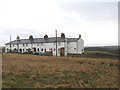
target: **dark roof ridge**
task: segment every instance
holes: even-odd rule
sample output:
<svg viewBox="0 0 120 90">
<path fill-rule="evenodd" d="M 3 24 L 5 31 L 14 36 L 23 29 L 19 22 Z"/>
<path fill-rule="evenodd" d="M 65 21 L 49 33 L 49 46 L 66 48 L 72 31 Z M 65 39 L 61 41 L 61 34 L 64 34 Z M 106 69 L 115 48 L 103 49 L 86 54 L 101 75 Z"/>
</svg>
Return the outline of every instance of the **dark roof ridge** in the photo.
<svg viewBox="0 0 120 90">
<path fill-rule="evenodd" d="M 34 38 L 34 43 L 52 43 L 56 41 L 56 37 L 49 37 L 47 40 L 43 38 Z M 65 39 L 67 39 L 68 42 L 75 42 L 79 40 L 79 38 L 66 38 L 65 36 L 65 38 L 57 37 L 59 42 L 64 42 Z M 20 39 L 20 43 L 30 43 L 30 40 L 28 39 Z M 16 44 L 17 42 L 17 40 L 15 40 L 11 41 L 12 44 Z M 7 44 L 11 43 L 9 42 L 10 43 L 5 43 Z"/>
<path fill-rule="evenodd" d="M 45 39 L 43 38 L 32 38 L 35 39 Z M 56 38 L 56 37 L 48 37 L 48 39 L 51 38 Z M 27 39 L 19 39 L 22 40 L 29 40 L 29 38 Z M 57 38 L 61 38 L 62 37 L 58 37 Z M 66 37 L 65 36 L 65 38 L 66 38 Z M 15 40 L 14 39 L 14 41 L 15 41 Z"/>
<path fill-rule="evenodd" d="M 68 38 L 64 37 L 67 39 L 80 39 L 78 38 Z M 49 37 L 48 39 L 56 38 L 56 37 Z M 35 39 L 45 39 L 43 38 L 32 38 Z M 19 39 L 22 40 L 29 40 L 29 38 L 27 39 Z M 58 37 L 57 38 L 61 38 L 62 37 Z M 14 41 L 15 41 L 15 40 L 14 39 Z"/>
</svg>

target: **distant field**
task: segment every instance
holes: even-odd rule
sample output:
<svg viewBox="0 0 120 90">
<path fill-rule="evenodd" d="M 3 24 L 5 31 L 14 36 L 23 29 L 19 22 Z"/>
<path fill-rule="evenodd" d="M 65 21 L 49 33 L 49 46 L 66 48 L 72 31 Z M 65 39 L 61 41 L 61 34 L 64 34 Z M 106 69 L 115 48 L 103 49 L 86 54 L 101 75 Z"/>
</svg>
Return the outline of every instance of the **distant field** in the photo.
<svg viewBox="0 0 120 90">
<path fill-rule="evenodd" d="M 84 58 L 68 57 L 64 57 L 40 56 L 32 55 L 12 54 L 4 54 L 3 57 L 3 71 L 2 69 L 3 75 L 3 88 L 93 88 L 91 87 L 98 88 L 118 88 L 118 60 L 98 58 Z"/>
<path fill-rule="evenodd" d="M 118 51 L 120 51 L 120 46 L 98 46 L 94 47 L 95 46 L 91 47 L 86 47 L 84 48 L 86 52 L 87 51 L 99 51 L 111 53 L 116 54 L 118 54 Z"/>
<path fill-rule="evenodd" d="M 84 54 L 69 54 L 69 56 L 73 57 L 77 57 L 84 58 L 82 57 L 87 58 L 97 58 L 110 59 L 118 59 L 118 54 L 116 53 L 107 52 L 103 51 L 85 51 Z"/>
</svg>

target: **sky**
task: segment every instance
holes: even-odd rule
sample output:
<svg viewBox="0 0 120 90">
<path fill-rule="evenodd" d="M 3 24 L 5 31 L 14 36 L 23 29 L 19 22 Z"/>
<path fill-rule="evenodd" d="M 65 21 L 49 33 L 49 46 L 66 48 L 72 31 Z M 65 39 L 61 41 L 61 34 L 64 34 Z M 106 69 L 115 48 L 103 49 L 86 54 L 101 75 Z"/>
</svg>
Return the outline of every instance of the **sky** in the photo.
<svg viewBox="0 0 120 90">
<path fill-rule="evenodd" d="M 6 43 L 10 41 L 10 34 L 12 39 L 12 40 L 16 40 L 17 34 L 21 39 L 25 39 L 29 38 L 30 35 L 33 35 L 34 38 L 43 38 L 46 33 L 49 37 L 55 37 L 55 30 L 59 31 L 58 32 L 58 36 L 62 35 L 60 34 L 65 32 L 65 36 L 68 38 L 78 38 L 80 33 L 81 35 L 85 46 L 99 46 L 118 45 L 118 0 L 0 0 L 0 46 L 2 46 Z"/>
</svg>

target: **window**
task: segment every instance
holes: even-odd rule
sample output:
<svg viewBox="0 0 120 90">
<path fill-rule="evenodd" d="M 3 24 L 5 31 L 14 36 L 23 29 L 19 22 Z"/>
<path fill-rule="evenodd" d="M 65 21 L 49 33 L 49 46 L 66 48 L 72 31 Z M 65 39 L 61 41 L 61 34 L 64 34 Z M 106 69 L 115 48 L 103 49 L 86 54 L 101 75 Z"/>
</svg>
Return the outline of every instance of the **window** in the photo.
<svg viewBox="0 0 120 90">
<path fill-rule="evenodd" d="M 46 48 L 45 51 L 46 53 Z"/>
<path fill-rule="evenodd" d="M 49 48 L 50 51 L 52 51 L 52 48 Z"/>
<path fill-rule="evenodd" d="M 13 45 L 14 47 L 14 44 Z"/>
<path fill-rule="evenodd" d="M 39 43 L 36 45 L 39 46 Z"/>
<path fill-rule="evenodd" d="M 60 50 L 62 49 L 58 49 L 58 53 L 60 54 Z"/>
<path fill-rule="evenodd" d="M 28 46 L 28 44 L 25 45 Z"/>
<path fill-rule="evenodd" d="M 43 43 L 40 44 L 43 45 Z"/>
<path fill-rule="evenodd" d="M 33 46 L 36 44 L 32 43 L 30 44 Z"/>
<path fill-rule="evenodd" d="M 43 51 L 43 48 L 40 50 Z"/>
<path fill-rule="evenodd" d="M 60 41 L 59 43 L 58 41 L 58 45 L 61 45 Z"/>
<path fill-rule="evenodd" d="M 23 45 L 24 47 L 24 44 Z"/>
<path fill-rule="evenodd" d="M 76 48 L 74 48 L 74 51 L 76 51 Z"/>
<path fill-rule="evenodd" d="M 36 50 L 39 51 L 39 48 Z"/>
<path fill-rule="evenodd" d="M 54 50 L 55 52 L 55 47 Z"/>
<path fill-rule="evenodd" d="M 84 49 L 82 49 L 82 52 L 84 52 Z"/>
<path fill-rule="evenodd" d="M 22 52 L 22 49 L 19 49 L 20 52 Z"/>
<path fill-rule="evenodd" d="M 70 44 L 70 42 L 67 43 Z"/>
<path fill-rule="evenodd" d="M 24 48 L 23 51 L 24 53 Z"/>
</svg>

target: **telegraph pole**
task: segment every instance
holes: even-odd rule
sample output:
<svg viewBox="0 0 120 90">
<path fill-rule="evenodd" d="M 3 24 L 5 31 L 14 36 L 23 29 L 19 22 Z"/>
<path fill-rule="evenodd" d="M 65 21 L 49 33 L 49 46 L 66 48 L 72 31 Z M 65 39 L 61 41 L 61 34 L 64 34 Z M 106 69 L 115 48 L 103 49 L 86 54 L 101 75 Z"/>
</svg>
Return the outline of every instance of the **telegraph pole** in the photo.
<svg viewBox="0 0 120 90">
<path fill-rule="evenodd" d="M 10 36 L 10 53 L 11 51 L 11 34 Z"/>
<path fill-rule="evenodd" d="M 57 29 L 56 31 L 56 57 L 57 55 Z"/>
</svg>

